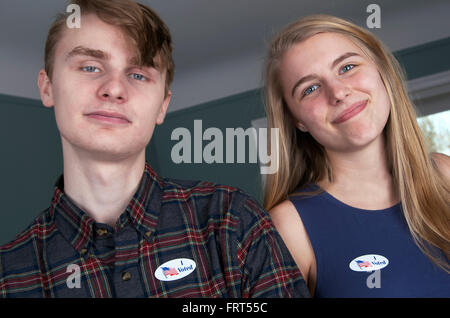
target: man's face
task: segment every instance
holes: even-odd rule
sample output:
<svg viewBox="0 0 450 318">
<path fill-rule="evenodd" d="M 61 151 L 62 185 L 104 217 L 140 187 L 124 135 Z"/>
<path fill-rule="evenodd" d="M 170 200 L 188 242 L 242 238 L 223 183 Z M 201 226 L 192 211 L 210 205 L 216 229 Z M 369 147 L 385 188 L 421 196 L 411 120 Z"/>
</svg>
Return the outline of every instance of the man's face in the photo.
<svg viewBox="0 0 450 318">
<path fill-rule="evenodd" d="M 51 83 L 42 69 L 39 75 L 39 85 L 43 104 L 48 107 L 54 106 L 57 125 L 62 138 L 63 149 L 68 148 L 81 154 L 108 161 L 120 160 L 144 153 L 145 147 L 151 138 L 155 125 L 163 122 L 170 98 L 170 91 L 165 97 L 165 71 L 149 67 L 140 67 L 135 63 L 136 53 L 134 47 L 117 27 L 107 24 L 94 15 L 82 16 L 81 29 L 65 29 L 55 49 L 53 74 Z"/>
</svg>

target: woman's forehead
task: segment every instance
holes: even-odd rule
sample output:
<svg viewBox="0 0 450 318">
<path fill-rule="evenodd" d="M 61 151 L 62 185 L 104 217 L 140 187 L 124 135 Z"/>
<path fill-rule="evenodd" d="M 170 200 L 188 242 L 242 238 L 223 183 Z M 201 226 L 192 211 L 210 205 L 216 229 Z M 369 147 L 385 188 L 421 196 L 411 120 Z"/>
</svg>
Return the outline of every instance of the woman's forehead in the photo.
<svg viewBox="0 0 450 318">
<path fill-rule="evenodd" d="M 299 72 L 304 73 L 314 72 L 319 68 L 326 67 L 328 70 L 335 66 L 337 61 L 339 62 L 341 57 L 351 56 L 355 58 L 369 59 L 365 53 L 350 37 L 337 33 L 319 33 L 305 40 L 295 44 L 287 50 L 281 59 L 280 69 L 283 74 L 295 72 L 297 77 Z"/>
<path fill-rule="evenodd" d="M 328 33 L 320 33 L 312 36 L 305 40 L 293 45 L 288 51 L 300 56 L 306 60 L 312 60 L 319 57 L 327 57 L 331 58 L 337 55 L 340 55 L 350 51 L 355 52 L 359 54 L 363 54 L 360 48 L 347 36 L 337 33 L 326 32 Z"/>
</svg>

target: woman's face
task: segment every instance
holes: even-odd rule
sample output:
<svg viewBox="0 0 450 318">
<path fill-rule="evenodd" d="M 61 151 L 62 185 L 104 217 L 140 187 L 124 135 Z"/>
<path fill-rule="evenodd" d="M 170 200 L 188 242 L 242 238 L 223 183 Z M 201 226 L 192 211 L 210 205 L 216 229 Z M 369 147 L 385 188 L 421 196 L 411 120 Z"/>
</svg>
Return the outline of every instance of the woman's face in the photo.
<svg viewBox="0 0 450 318">
<path fill-rule="evenodd" d="M 282 58 L 280 68 L 280 76 L 284 98 L 299 130 L 310 132 L 313 138 L 329 151 L 342 152 L 353 151 L 365 147 L 381 137 L 390 112 L 390 103 L 386 90 L 376 66 L 353 42 L 343 35 L 335 33 L 319 33 L 291 47 Z"/>
</svg>

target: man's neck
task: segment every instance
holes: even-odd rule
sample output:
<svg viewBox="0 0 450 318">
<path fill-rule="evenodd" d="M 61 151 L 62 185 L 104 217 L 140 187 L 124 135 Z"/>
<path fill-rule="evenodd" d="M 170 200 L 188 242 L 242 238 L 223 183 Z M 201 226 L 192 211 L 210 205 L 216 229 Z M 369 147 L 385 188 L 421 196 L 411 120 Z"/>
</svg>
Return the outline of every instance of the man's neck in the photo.
<svg viewBox="0 0 450 318">
<path fill-rule="evenodd" d="M 101 161 L 91 157 L 87 158 L 73 151 L 73 148 L 66 147 L 64 154 L 64 191 L 80 208 L 97 222 L 107 224 L 113 227 L 121 214 L 123 213 L 131 199 L 137 190 L 145 168 L 145 152 L 135 157 L 119 161 Z"/>
</svg>

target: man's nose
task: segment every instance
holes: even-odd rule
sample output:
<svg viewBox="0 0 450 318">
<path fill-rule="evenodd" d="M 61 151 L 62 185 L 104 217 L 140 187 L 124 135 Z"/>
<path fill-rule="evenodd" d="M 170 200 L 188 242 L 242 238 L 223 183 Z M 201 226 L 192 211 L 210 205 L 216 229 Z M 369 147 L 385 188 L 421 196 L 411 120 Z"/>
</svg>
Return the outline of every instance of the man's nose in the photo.
<svg viewBox="0 0 450 318">
<path fill-rule="evenodd" d="M 98 91 L 98 95 L 100 99 L 110 101 L 110 102 L 121 103 L 125 102 L 128 98 L 126 84 L 123 79 L 118 76 L 108 76 L 102 84 Z"/>
</svg>

